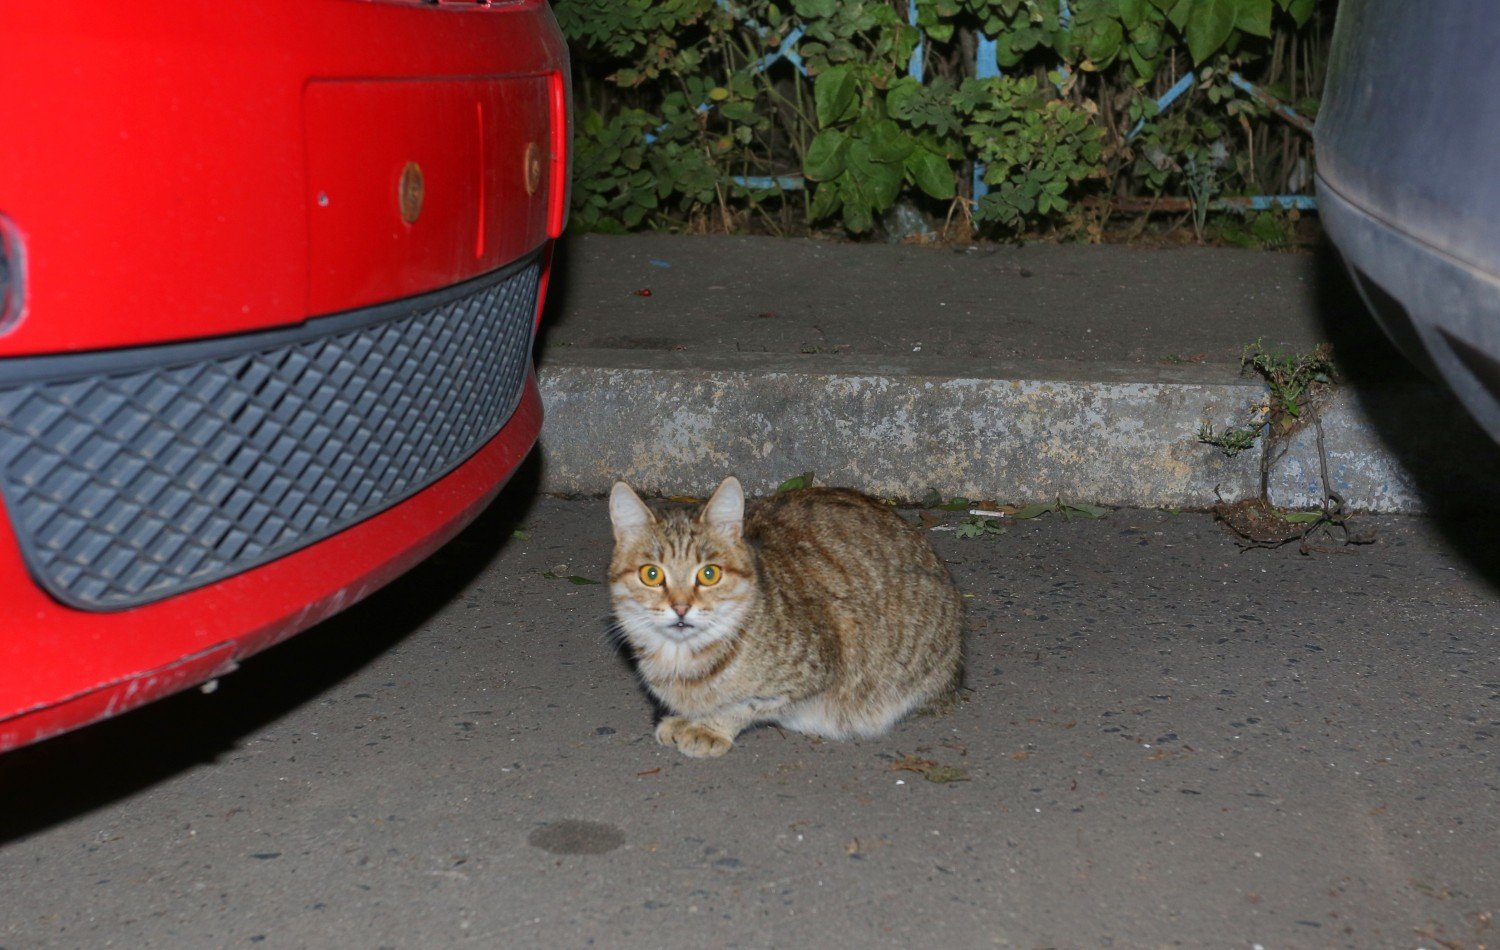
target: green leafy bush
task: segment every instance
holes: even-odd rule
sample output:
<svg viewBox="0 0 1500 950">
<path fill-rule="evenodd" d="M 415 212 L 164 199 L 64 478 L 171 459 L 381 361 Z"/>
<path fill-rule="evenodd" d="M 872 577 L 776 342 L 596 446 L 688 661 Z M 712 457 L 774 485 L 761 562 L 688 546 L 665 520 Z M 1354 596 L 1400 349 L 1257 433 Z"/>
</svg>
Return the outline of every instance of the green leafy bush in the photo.
<svg viewBox="0 0 1500 950">
<path fill-rule="evenodd" d="M 1039 233 L 1097 239 L 1103 220 L 1120 211 L 1153 210 L 1156 199 L 1187 200 L 1200 236 L 1215 197 L 1296 190 L 1310 185 L 1310 144 L 1231 80 L 1236 70 L 1303 110 L 1314 110 L 1331 14 L 1324 0 L 1045 0 L 916 0 L 917 30 L 907 23 L 907 0 L 555 0 L 556 13 L 574 49 L 577 107 L 573 221 L 583 229 L 679 228 L 797 233 L 830 225 L 858 235 L 874 231 L 897 202 L 914 203 L 936 219 L 1001 237 Z M 1240 242 L 1284 240 L 1286 231 L 1269 221 L 1220 230 Z M 999 77 L 975 77 L 975 51 L 984 37 L 993 38 Z M 1155 99 L 1189 70 L 1195 85 L 1177 104 L 1159 114 Z M 916 51 L 926 82 L 908 75 Z M 792 47 L 806 72 L 778 55 Z"/>
</svg>

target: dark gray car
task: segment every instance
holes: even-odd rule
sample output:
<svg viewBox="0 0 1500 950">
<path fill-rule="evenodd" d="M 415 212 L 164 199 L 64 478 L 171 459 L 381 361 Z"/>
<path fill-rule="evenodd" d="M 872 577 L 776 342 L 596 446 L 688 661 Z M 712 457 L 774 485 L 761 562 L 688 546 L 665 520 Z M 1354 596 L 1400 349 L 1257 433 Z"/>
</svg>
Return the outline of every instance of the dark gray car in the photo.
<svg viewBox="0 0 1500 950">
<path fill-rule="evenodd" d="M 1414 3 L 1409 0 L 1341 0 L 1338 10 L 1327 85 L 1316 129 L 1319 203 L 1323 223 L 1341 252 L 1368 305 L 1403 352 L 1430 374 L 1445 380 L 1489 434 L 1500 442 L 1500 26 L 1493 0 L 1443 0 L 1437 3 Z"/>
</svg>

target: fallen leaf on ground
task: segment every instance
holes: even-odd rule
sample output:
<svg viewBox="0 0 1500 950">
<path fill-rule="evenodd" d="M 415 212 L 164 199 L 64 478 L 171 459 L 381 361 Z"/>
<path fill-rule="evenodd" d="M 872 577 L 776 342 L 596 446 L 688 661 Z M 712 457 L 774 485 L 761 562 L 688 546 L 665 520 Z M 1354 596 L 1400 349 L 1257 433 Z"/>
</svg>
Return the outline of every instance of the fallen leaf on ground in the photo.
<svg viewBox="0 0 1500 950">
<path fill-rule="evenodd" d="M 1036 725 L 1054 727 L 1066 729 L 1074 728 L 1077 724 L 1077 720 L 1070 720 L 1065 722 L 1044 720 L 1039 718 L 1028 718 L 1026 721 L 1028 725 Z"/>
<path fill-rule="evenodd" d="M 953 766 L 940 765 L 935 761 L 914 755 L 908 755 L 891 763 L 889 768 L 893 771 L 910 771 L 920 773 L 929 781 L 936 783 L 946 783 L 970 780 L 966 769 Z"/>
<path fill-rule="evenodd" d="M 966 498 L 957 496 L 944 501 L 940 492 L 934 488 L 929 490 L 921 503 L 922 507 L 931 509 L 952 510 L 965 510 L 973 504 L 981 505 L 985 503 L 973 502 Z"/>
<path fill-rule="evenodd" d="M 1034 503 L 1023 506 L 1012 513 L 1013 518 L 1022 520 L 1035 518 L 1045 514 L 1058 514 L 1066 520 L 1072 520 L 1076 518 L 1095 519 L 1101 518 L 1108 514 L 1111 509 L 1079 502 L 1063 502 L 1060 498 L 1052 503 L 1046 504 Z"/>
<path fill-rule="evenodd" d="M 602 582 L 585 577 L 568 573 L 568 565 L 561 564 L 541 573 L 542 577 L 553 580 L 564 579 L 577 586 L 600 584 Z"/>
<path fill-rule="evenodd" d="M 777 489 L 778 493 L 782 493 L 803 488 L 812 487 L 814 480 L 814 473 L 809 471 L 788 479 L 782 483 Z"/>
</svg>

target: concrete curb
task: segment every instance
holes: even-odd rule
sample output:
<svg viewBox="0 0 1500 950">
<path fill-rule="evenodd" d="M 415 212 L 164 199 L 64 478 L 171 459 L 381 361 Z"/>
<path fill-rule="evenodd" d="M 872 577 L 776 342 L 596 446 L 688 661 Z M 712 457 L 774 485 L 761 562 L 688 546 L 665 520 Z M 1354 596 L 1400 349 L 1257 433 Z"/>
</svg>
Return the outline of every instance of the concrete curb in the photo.
<svg viewBox="0 0 1500 950">
<path fill-rule="evenodd" d="M 684 365 L 667 354 L 595 353 L 573 361 L 550 360 L 539 374 L 546 411 L 543 490 L 567 494 L 601 494 L 617 477 L 654 494 L 704 494 L 726 474 L 737 474 L 751 491 L 767 491 L 792 474 L 812 470 L 821 482 L 854 486 L 884 496 L 918 500 L 934 487 L 944 494 L 1019 502 L 1061 498 L 1115 506 L 1203 508 L 1258 493 L 1259 448 L 1231 458 L 1195 440 L 1201 419 L 1232 423 L 1264 398 L 1264 388 L 1252 380 L 1223 379 L 1223 371 L 1190 366 L 1175 374 L 1156 367 L 1145 380 L 1140 367 L 1087 367 L 1094 379 L 1005 374 L 937 373 L 930 367 L 865 365 L 742 356 L 720 366 Z M 1494 449 L 1439 390 L 1409 387 L 1392 392 L 1339 391 L 1323 417 L 1331 480 L 1348 505 L 1360 510 L 1415 513 L 1431 509 L 1434 491 L 1450 490 L 1470 471 L 1494 471 Z M 1321 501 L 1317 438 L 1310 429 L 1296 436 L 1272 470 L 1271 498 L 1289 507 L 1314 507 Z M 1386 441 L 1392 431 L 1406 444 L 1399 457 Z"/>
<path fill-rule="evenodd" d="M 1333 487 L 1354 509 L 1420 513 L 1453 504 L 1491 506 L 1500 452 L 1444 390 L 1423 381 L 1387 344 L 1333 257 L 1208 249 L 1161 250 L 1053 245 L 950 250 L 753 237 L 586 236 L 567 242 L 539 348 L 539 377 L 546 407 L 543 488 L 558 493 L 600 494 L 618 477 L 654 494 L 702 494 L 731 472 L 759 492 L 808 469 L 825 481 L 910 500 L 930 491 L 1004 501 L 1070 500 L 1122 506 L 1201 508 L 1259 494 L 1259 447 L 1232 459 L 1195 439 L 1202 419 L 1220 426 L 1242 422 L 1266 394 L 1260 380 L 1239 374 L 1244 345 L 1257 340 L 1276 351 L 1305 352 L 1326 341 L 1349 379 L 1325 410 L 1325 442 Z M 1278 504 L 1304 508 L 1321 502 L 1316 435 L 1299 432 L 1271 471 L 1270 494 Z"/>
</svg>

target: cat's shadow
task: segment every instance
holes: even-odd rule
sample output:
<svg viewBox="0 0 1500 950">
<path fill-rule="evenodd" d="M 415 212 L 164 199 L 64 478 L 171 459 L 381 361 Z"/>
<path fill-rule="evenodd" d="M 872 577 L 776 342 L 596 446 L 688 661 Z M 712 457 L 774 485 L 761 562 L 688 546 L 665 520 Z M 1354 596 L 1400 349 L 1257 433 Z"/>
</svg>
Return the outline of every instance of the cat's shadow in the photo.
<svg viewBox="0 0 1500 950">
<path fill-rule="evenodd" d="M 421 564 L 356 606 L 249 660 L 212 697 L 194 689 L 162 699 L 125 715 L 0 756 L 0 845 L 115 802 L 235 750 L 244 739 L 355 674 L 427 622 L 492 562 L 534 505 L 541 476 L 540 452 L 533 450 L 498 497 L 462 533 Z"/>
<path fill-rule="evenodd" d="M 635 684 L 638 692 L 651 707 L 651 721 L 653 728 L 666 716 L 670 714 L 670 710 L 657 699 L 646 687 L 641 678 L 636 661 L 615 620 L 612 613 L 605 618 L 603 632 L 619 666 L 623 669 Z"/>
</svg>

